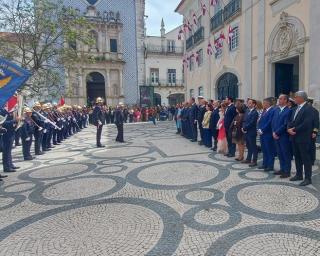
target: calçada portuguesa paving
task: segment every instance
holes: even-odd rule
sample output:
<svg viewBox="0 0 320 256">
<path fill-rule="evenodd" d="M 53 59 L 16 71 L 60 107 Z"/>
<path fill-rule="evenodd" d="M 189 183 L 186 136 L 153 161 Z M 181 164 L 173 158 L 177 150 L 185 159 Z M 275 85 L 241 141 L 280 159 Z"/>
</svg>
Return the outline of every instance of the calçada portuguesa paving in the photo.
<svg viewBox="0 0 320 256">
<path fill-rule="evenodd" d="M 22 168 L 16 173 L 11 174 L 0 186 L 0 256 L 33 255 L 168 255 L 266 256 L 293 255 L 313 256 L 320 255 L 320 200 L 319 183 L 315 182 L 314 186 L 303 188 L 294 183 L 235 162 L 176 135 L 173 122 L 164 122 L 154 126 L 150 124 L 130 124 L 125 126 L 125 144 L 114 143 L 115 127 L 109 126 L 104 128 L 104 141 L 107 147 L 102 149 L 95 148 L 95 131 L 93 126 L 84 130 L 46 154 L 31 162 L 21 162 L 21 148 L 15 149 L 16 164 Z M 315 181 L 319 173 L 318 167 L 314 167 Z"/>
</svg>

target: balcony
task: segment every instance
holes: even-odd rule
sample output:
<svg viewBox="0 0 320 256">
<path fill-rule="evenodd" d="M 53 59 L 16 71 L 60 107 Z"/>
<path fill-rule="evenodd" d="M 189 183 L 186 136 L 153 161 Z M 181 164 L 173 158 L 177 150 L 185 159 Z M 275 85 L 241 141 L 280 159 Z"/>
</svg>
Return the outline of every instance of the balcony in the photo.
<svg viewBox="0 0 320 256">
<path fill-rule="evenodd" d="M 82 52 L 82 55 L 86 55 L 90 58 L 94 60 L 96 62 L 116 61 L 124 62 L 123 55 L 122 53 L 104 52 L 92 52 L 86 53 Z"/>
<path fill-rule="evenodd" d="M 149 78 L 148 80 L 147 78 L 147 85 L 157 87 L 172 87 L 183 86 L 183 80 L 177 80 L 173 81 L 153 79 Z"/>
<path fill-rule="evenodd" d="M 218 12 L 211 18 L 210 23 L 210 30 L 213 31 L 218 29 L 223 26 L 223 10 L 221 10 Z"/>
<path fill-rule="evenodd" d="M 204 27 L 200 27 L 194 34 L 194 45 L 198 44 L 204 40 Z"/>
<path fill-rule="evenodd" d="M 178 55 L 182 56 L 184 51 L 183 48 L 184 47 L 171 47 L 173 46 L 168 47 L 164 47 L 156 45 L 147 45 L 146 48 L 147 53 L 155 54 L 168 55 Z"/>
<path fill-rule="evenodd" d="M 195 36 L 190 36 L 186 41 L 186 50 L 188 50 L 193 47 L 194 43 L 193 38 Z"/>
<path fill-rule="evenodd" d="M 226 22 L 241 12 L 241 0 L 230 0 L 230 2 L 225 6 L 223 11 L 224 21 Z"/>
</svg>

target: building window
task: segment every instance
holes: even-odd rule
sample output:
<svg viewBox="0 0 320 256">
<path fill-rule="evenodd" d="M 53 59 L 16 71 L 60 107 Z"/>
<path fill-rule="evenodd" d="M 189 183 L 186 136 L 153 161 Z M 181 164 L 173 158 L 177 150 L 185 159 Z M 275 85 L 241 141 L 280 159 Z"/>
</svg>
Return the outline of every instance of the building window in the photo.
<svg viewBox="0 0 320 256">
<path fill-rule="evenodd" d="M 175 52 L 175 41 L 173 40 L 168 40 L 167 43 L 167 51 L 170 52 Z"/>
<path fill-rule="evenodd" d="M 203 96 L 203 88 L 201 85 L 198 89 L 198 96 Z"/>
<path fill-rule="evenodd" d="M 189 67 L 190 71 L 193 71 L 194 69 L 194 62 L 192 57 L 190 57 L 189 63 Z"/>
<path fill-rule="evenodd" d="M 115 96 L 119 96 L 119 89 L 117 84 L 114 84 L 113 87 L 113 95 Z"/>
<path fill-rule="evenodd" d="M 203 62 L 203 49 L 200 49 L 198 52 L 198 66 L 202 66 Z"/>
<path fill-rule="evenodd" d="M 159 82 L 159 69 L 151 69 L 150 71 L 151 83 L 154 84 L 158 84 Z"/>
<path fill-rule="evenodd" d="M 231 41 L 229 46 L 229 50 L 232 51 L 236 50 L 239 46 L 239 27 L 234 27 L 233 30 L 233 36 L 231 37 Z"/>
<path fill-rule="evenodd" d="M 116 53 L 117 51 L 118 53 L 117 44 L 117 39 L 110 39 L 110 52 Z"/>
<path fill-rule="evenodd" d="M 194 89 L 190 89 L 190 98 L 193 98 L 194 96 Z"/>
<path fill-rule="evenodd" d="M 171 84 L 175 84 L 176 82 L 176 69 L 168 69 L 168 83 Z"/>
</svg>

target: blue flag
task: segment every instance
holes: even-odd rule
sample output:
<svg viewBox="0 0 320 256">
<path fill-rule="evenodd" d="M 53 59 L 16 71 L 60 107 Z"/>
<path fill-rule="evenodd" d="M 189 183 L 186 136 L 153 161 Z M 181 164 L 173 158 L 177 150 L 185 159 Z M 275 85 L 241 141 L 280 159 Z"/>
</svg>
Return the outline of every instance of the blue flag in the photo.
<svg viewBox="0 0 320 256">
<path fill-rule="evenodd" d="M 1 57 L 0 58 L 0 108 L 3 108 L 5 104 L 15 93 L 20 87 L 22 87 L 31 75 L 32 74 L 28 71 L 20 67 L 13 63 L 8 61 Z"/>
</svg>

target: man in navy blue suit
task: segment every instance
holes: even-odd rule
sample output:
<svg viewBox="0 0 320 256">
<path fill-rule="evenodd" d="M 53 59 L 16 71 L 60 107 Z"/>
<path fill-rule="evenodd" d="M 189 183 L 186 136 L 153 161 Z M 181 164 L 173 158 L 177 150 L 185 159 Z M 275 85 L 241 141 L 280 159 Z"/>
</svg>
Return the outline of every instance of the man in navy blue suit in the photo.
<svg viewBox="0 0 320 256">
<path fill-rule="evenodd" d="M 205 101 L 203 96 L 198 96 L 198 103 L 197 120 L 198 125 L 199 129 L 200 135 L 201 140 L 199 141 L 199 145 L 203 145 L 203 141 L 204 135 L 202 124 L 206 110 L 206 101 Z"/>
<path fill-rule="evenodd" d="M 267 98 L 263 100 L 263 112 L 258 122 L 258 134 L 260 135 L 260 139 L 261 147 L 263 155 L 263 164 L 258 169 L 262 169 L 267 172 L 272 171 L 274 170 L 275 148 L 275 146 L 272 135 L 272 122 L 274 113 L 273 102 L 273 98 Z"/>
<path fill-rule="evenodd" d="M 295 101 L 297 105 L 296 109 L 292 113 L 287 129 L 288 132 L 291 136 L 296 167 L 296 175 L 289 181 L 296 181 L 303 180 L 303 172 L 304 170 L 305 177 L 304 181 L 300 183 L 300 186 L 306 186 L 312 183 L 311 179 L 312 177 L 312 158 L 310 154 L 310 149 L 312 141 L 313 123 L 313 111 L 311 106 L 307 102 L 308 97 L 305 91 L 298 91 L 295 95 Z"/>
<path fill-rule="evenodd" d="M 193 142 L 197 142 L 197 135 L 198 137 L 197 128 L 197 119 L 198 107 L 196 103 L 194 98 L 191 98 L 190 101 L 191 109 L 190 107 L 189 114 L 189 118 L 191 134 L 191 141 Z"/>
<path fill-rule="evenodd" d="M 256 109 L 256 101 L 252 99 L 248 99 L 248 109 L 245 115 L 244 120 L 242 131 L 245 134 L 246 146 L 248 150 L 247 156 L 246 160 L 242 161 L 242 163 L 248 163 L 249 167 L 253 167 L 257 166 L 257 162 L 258 152 L 256 143 L 257 131 L 257 122 L 259 115 Z"/>
<path fill-rule="evenodd" d="M 234 105 L 234 101 L 233 98 L 228 96 L 227 98 L 226 96 L 225 102 L 227 105 L 227 106 L 224 117 L 224 125 L 226 133 L 227 142 L 228 146 L 228 154 L 225 155 L 228 157 L 235 157 L 236 145 L 236 144 L 232 142 L 232 134 L 229 130 L 231 129 L 229 129 L 234 118 L 237 115 L 236 108 Z"/>
<path fill-rule="evenodd" d="M 275 108 L 272 123 L 272 135 L 275 142 L 278 157 L 280 164 L 280 170 L 273 173 L 276 175 L 280 175 L 280 178 L 286 178 L 290 177 L 291 173 L 292 148 L 292 147 L 288 132 L 287 131 L 287 127 L 289 119 L 291 115 L 292 111 L 291 109 L 287 107 L 289 100 L 288 95 L 280 95 L 278 99 L 278 107 Z"/>
<path fill-rule="evenodd" d="M 210 119 L 210 123 L 209 127 L 212 133 L 212 135 L 214 139 L 214 148 L 213 146 L 212 150 L 215 151 L 217 150 L 217 146 L 218 140 L 217 141 L 218 136 L 218 132 L 217 125 L 218 122 L 220 117 L 219 114 L 220 107 L 220 103 L 219 101 L 215 101 L 214 104 L 214 110 L 212 112 Z"/>
</svg>

